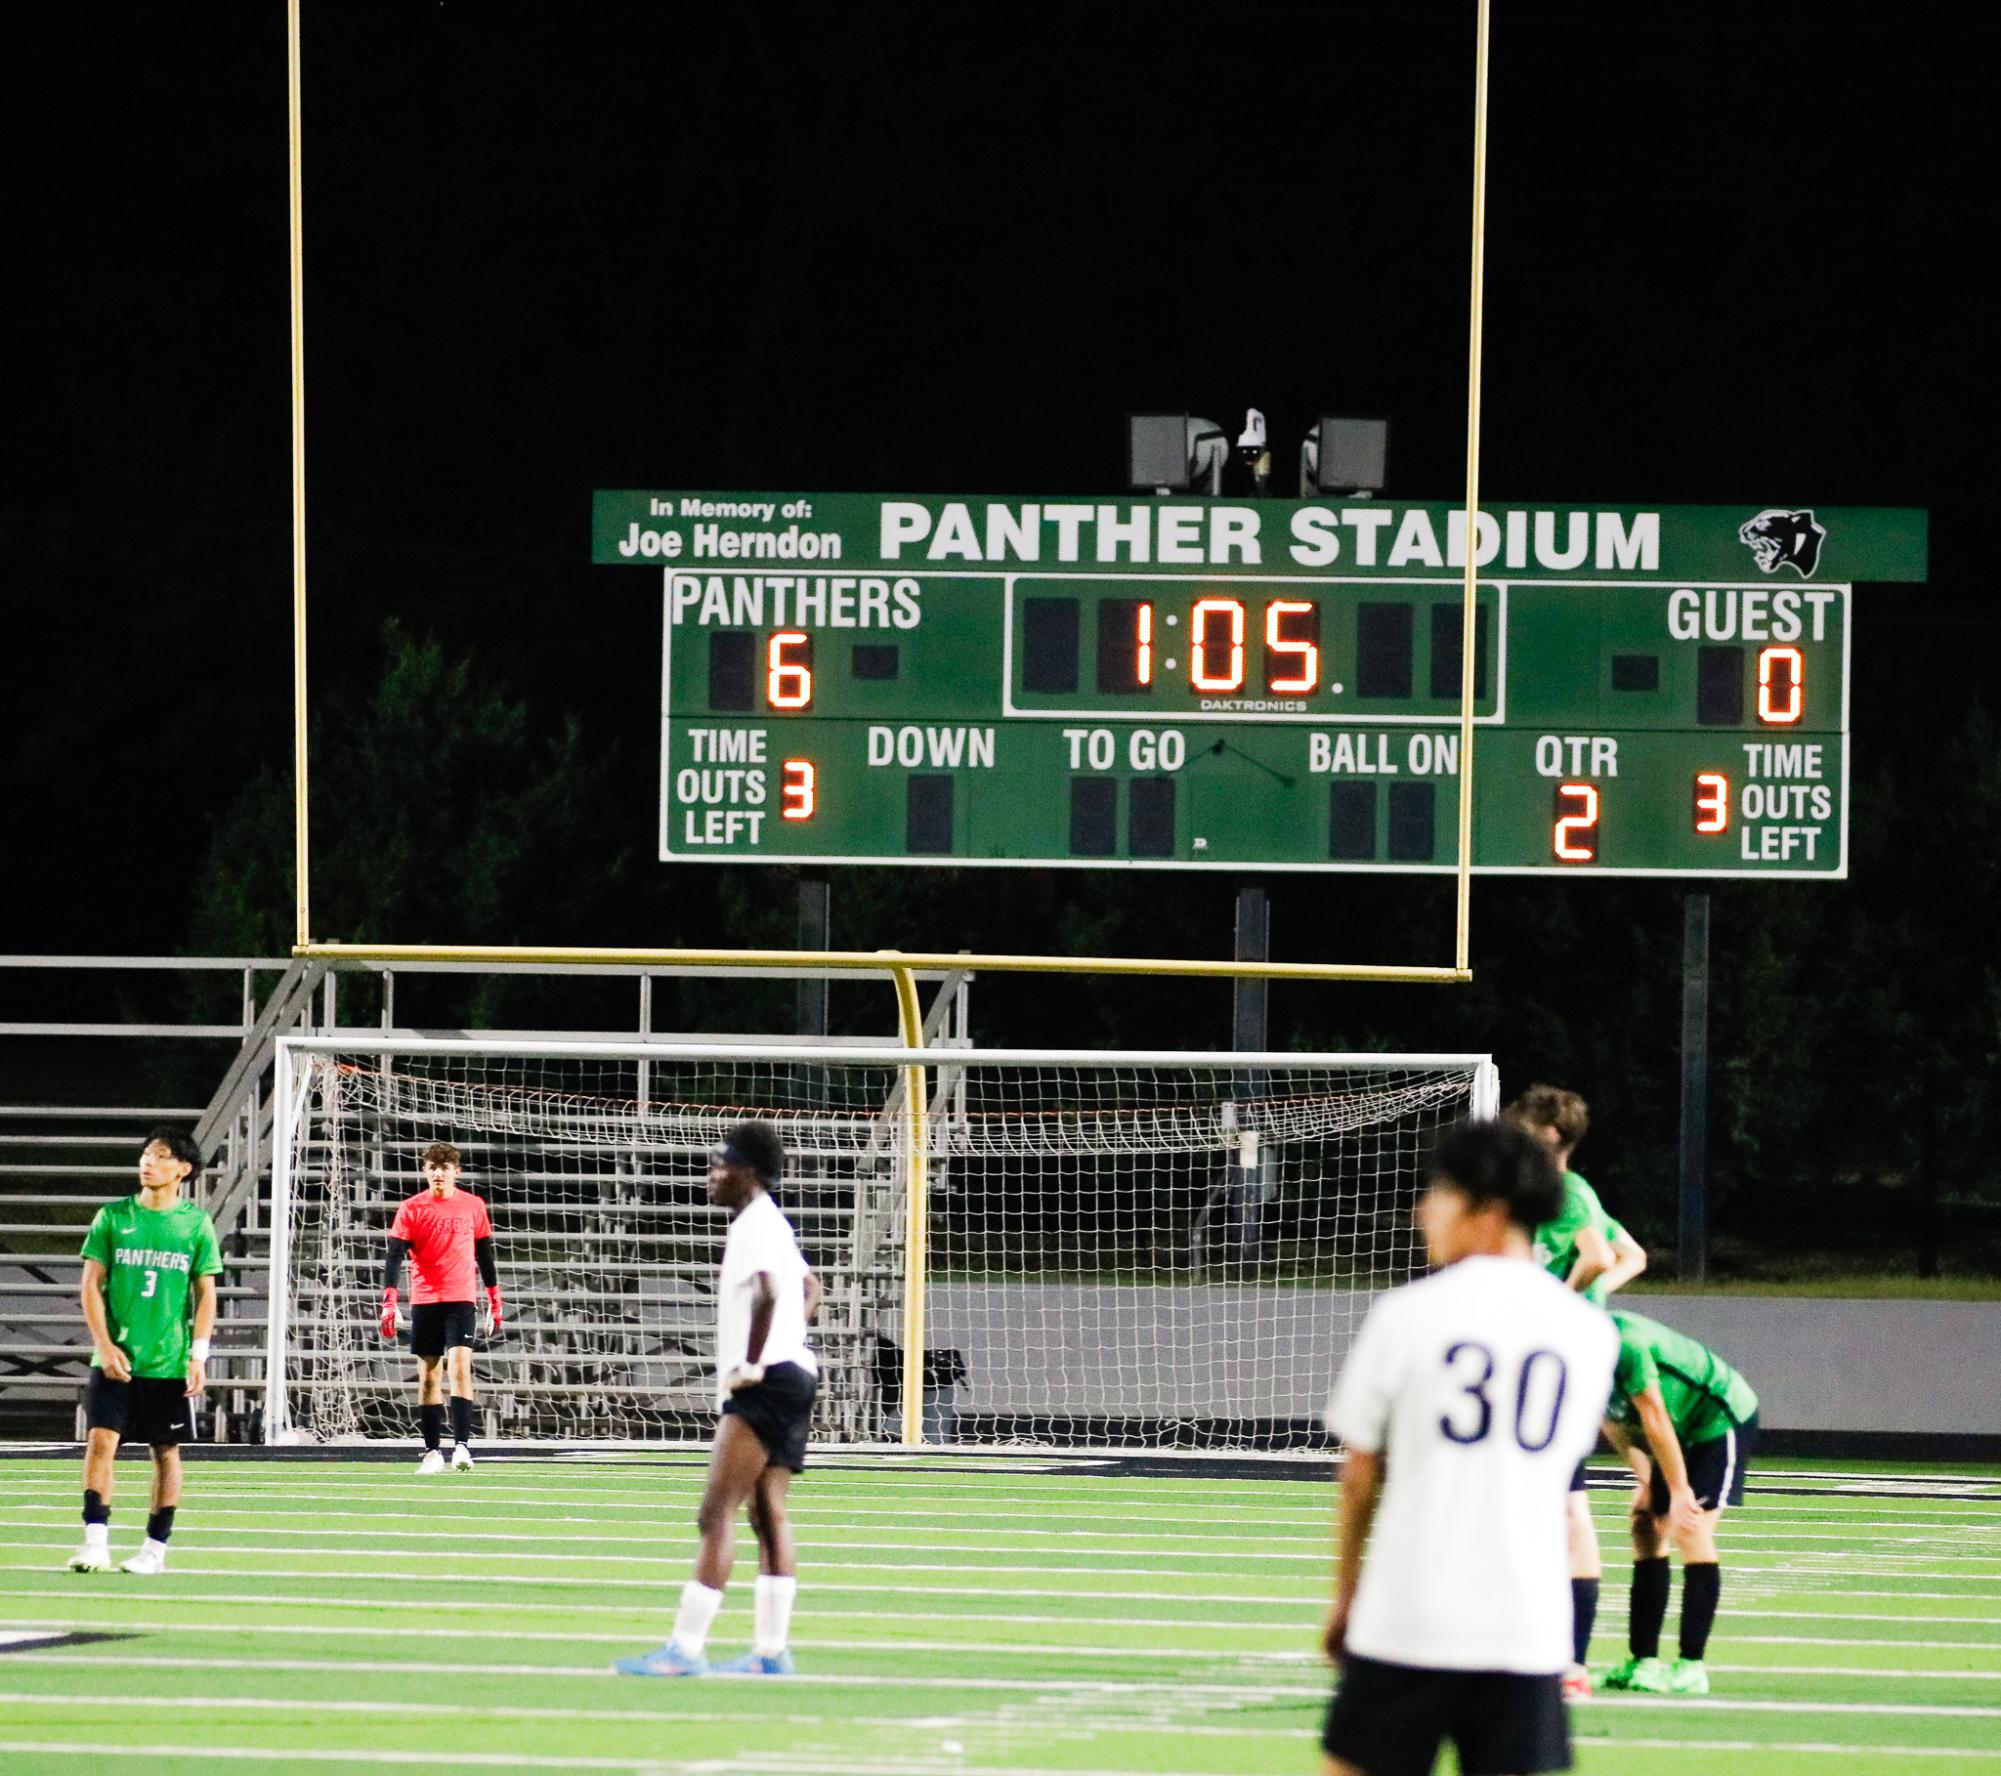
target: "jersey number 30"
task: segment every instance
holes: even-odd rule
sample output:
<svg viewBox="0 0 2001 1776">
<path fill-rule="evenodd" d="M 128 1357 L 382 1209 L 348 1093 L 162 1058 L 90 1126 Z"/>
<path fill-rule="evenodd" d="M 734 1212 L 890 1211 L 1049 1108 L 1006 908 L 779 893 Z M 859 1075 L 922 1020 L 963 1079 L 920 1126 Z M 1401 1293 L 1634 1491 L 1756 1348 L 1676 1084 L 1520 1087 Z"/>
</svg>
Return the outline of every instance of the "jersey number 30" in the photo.
<svg viewBox="0 0 2001 1776">
<path fill-rule="evenodd" d="M 1567 1368 L 1560 1354 L 1539 1348 L 1524 1355 L 1514 1387 L 1513 1434 L 1518 1447 L 1531 1454 L 1548 1449 L 1555 1436 L 1567 1387 Z M 1447 1439 L 1465 1446 L 1483 1442 L 1493 1427 L 1494 1407 L 1488 1391 L 1495 1378 L 1495 1356 L 1485 1345 L 1461 1341 L 1446 1349 L 1443 1364 L 1465 1398 L 1439 1417 L 1439 1427 Z"/>
</svg>

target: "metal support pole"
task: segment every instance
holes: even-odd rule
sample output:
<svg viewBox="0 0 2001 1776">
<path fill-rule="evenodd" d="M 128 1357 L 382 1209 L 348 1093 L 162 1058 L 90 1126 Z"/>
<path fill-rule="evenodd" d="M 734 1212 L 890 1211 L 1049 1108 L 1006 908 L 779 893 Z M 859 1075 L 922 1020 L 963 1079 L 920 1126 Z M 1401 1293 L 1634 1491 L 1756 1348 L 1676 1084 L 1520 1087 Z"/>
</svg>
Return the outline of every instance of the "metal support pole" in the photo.
<svg viewBox="0 0 2001 1776">
<path fill-rule="evenodd" d="M 826 878 L 801 877 L 798 884 L 797 942 L 801 951 L 824 951 L 830 947 L 830 884 Z M 796 1034 L 824 1038 L 829 1032 L 829 980 L 823 975 L 817 978 L 802 976 L 796 986 Z"/>
<path fill-rule="evenodd" d="M 1706 1282 L 1708 1253 L 1707 1132 L 1710 900 L 1705 892 L 1687 894 L 1684 905 L 1684 980 L 1681 1043 L 1679 1226 L 1679 1277 L 1684 1282 Z"/>
<path fill-rule="evenodd" d="M 1937 1155 L 1938 1093 L 1935 1069 L 1927 1065 L 1921 1087 L 1919 1170 L 1920 1198 L 1918 1233 L 1918 1274 L 1926 1279 L 1939 1276 L 1939 1213 Z"/>
<path fill-rule="evenodd" d="M 1232 1048 L 1240 1053 L 1261 1053 L 1267 1050 L 1268 1004 L 1268 982 L 1261 978 L 1238 978 L 1233 985 Z M 1239 888 L 1235 916 L 1235 960 L 1265 962 L 1270 956 L 1270 914 L 1268 897 L 1263 889 L 1248 884 Z"/>
</svg>

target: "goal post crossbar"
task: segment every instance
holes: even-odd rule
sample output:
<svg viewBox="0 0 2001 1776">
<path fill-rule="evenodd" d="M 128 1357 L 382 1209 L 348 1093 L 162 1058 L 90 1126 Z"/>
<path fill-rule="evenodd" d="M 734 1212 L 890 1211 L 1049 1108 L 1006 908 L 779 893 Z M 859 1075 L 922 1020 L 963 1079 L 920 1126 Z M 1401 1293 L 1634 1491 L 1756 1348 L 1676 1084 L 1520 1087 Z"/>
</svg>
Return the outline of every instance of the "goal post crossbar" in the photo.
<svg viewBox="0 0 2001 1776">
<path fill-rule="evenodd" d="M 1108 957 L 962 952 L 644 948 L 580 948 L 494 945 L 472 946 L 393 945 L 304 942 L 291 952 L 300 959 L 384 964 L 522 964 L 548 968 L 596 966 L 674 969 L 685 967 L 753 966 L 883 974 L 915 970 L 943 970 L 1418 984 L 1466 984 L 1474 978 L 1470 967 L 1323 963 L 1180 958 Z"/>
</svg>

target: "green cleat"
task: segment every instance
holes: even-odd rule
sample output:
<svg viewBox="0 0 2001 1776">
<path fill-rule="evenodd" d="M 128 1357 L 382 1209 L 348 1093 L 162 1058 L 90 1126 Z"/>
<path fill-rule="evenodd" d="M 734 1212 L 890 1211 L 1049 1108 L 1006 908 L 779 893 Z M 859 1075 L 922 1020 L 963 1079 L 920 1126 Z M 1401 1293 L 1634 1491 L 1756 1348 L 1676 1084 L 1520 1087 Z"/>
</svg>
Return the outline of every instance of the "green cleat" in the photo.
<svg viewBox="0 0 2001 1776">
<path fill-rule="evenodd" d="M 1704 1663 L 1700 1659 L 1677 1658 L 1669 1669 L 1666 1688 L 1670 1694 L 1699 1696 L 1708 1694 L 1710 1687 Z"/>
<path fill-rule="evenodd" d="M 1671 1686 L 1670 1672 L 1659 1657 L 1630 1657 L 1606 1673 L 1600 1686 L 1609 1691 L 1628 1691 L 1661 1694 L 1669 1693 Z"/>
</svg>

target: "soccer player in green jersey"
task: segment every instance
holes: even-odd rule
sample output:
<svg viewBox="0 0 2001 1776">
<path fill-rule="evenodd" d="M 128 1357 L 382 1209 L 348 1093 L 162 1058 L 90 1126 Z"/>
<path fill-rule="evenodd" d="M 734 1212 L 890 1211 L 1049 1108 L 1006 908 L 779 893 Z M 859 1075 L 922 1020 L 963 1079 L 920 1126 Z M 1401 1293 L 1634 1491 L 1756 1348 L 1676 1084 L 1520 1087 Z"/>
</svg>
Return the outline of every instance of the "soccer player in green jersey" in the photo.
<svg viewBox="0 0 2001 1776">
<path fill-rule="evenodd" d="M 1605 1676 L 1605 1688 L 1702 1696 L 1709 1687 L 1703 1659 L 1721 1594 L 1716 1529 L 1725 1505 L 1742 1503 L 1744 1472 L 1758 1429 L 1758 1397 L 1741 1375 L 1697 1341 L 1645 1317 L 1616 1309 L 1611 1316 L 1620 1333 L 1620 1348 L 1605 1431 L 1638 1478 L 1630 1515 L 1635 1556 L 1629 1618 L 1629 1657 Z M 1669 1666 L 1658 1656 L 1670 1585 L 1669 1545 L 1680 1550 L 1684 1570 L 1678 1658 Z"/>
<path fill-rule="evenodd" d="M 1508 1109 L 1507 1116 L 1547 1145 L 1562 1176 L 1563 1200 L 1557 1217 L 1537 1227 L 1532 1238 L 1535 1259 L 1552 1275 L 1602 1309 L 1609 1294 L 1646 1268 L 1645 1249 L 1606 1213 L 1593 1187 L 1571 1167 L 1571 1157 L 1589 1129 L 1589 1107 L 1578 1093 L 1543 1084 L 1532 1085 Z M 1579 1462 L 1570 1484 L 1568 1540 L 1573 1602 L 1573 1660 L 1563 1679 L 1565 1699 L 1582 1702 L 1592 1694 L 1587 1657 L 1595 1623 L 1602 1578 L 1602 1555 L 1586 1492 L 1586 1462 Z"/>
<path fill-rule="evenodd" d="M 109 1524 L 116 1452 L 124 1439 L 142 1440 L 152 1448 L 153 1481 L 146 1539 L 121 1570 L 146 1576 L 162 1572 L 181 1490 L 180 1442 L 193 1434 L 193 1401 L 202 1392 L 216 1305 L 216 1276 L 222 1268 L 216 1231 L 208 1212 L 181 1197 L 182 1186 L 200 1167 L 200 1152 L 186 1131 L 161 1127 L 147 1137 L 138 1160 L 139 1191 L 99 1210 L 83 1242 L 82 1311 L 95 1348 L 85 1407 L 89 1430 L 83 1473 L 84 1542 L 68 1563 L 73 1571 L 102 1571 L 110 1567 Z"/>
</svg>

